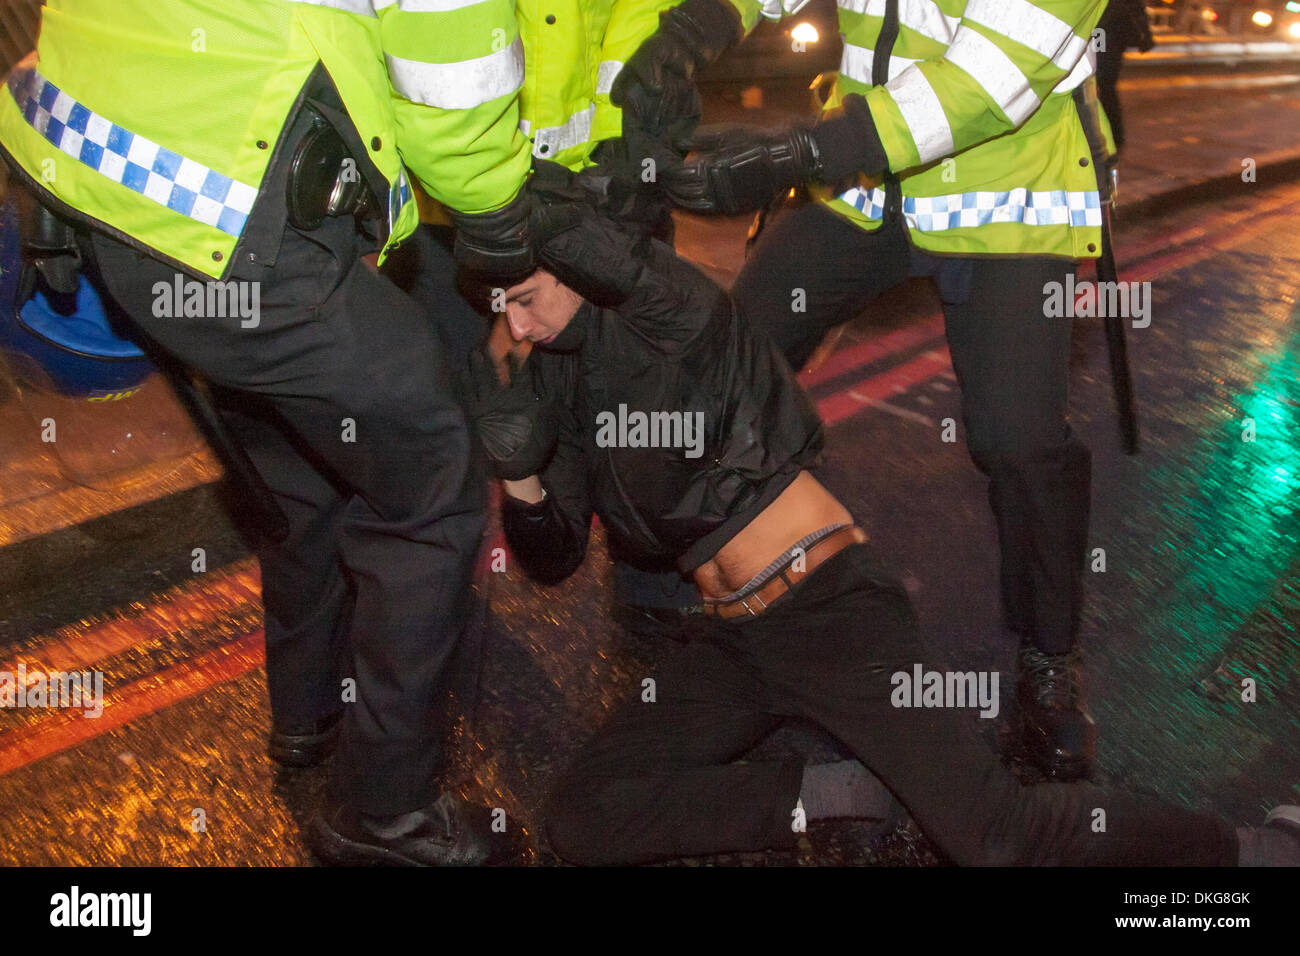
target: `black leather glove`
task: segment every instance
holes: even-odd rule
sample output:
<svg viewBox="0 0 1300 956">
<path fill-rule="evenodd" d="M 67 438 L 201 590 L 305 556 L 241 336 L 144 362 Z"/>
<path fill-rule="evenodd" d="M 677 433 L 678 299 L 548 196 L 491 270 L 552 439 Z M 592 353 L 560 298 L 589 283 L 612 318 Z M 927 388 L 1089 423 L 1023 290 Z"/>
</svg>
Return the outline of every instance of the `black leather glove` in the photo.
<svg viewBox="0 0 1300 956">
<path fill-rule="evenodd" d="M 812 127 L 800 126 L 781 131 L 763 131 L 740 127 L 718 130 L 696 139 L 697 157 L 664 173 L 666 190 L 676 205 L 693 211 L 731 215 L 758 210 L 785 191 L 816 180 L 833 187 L 857 173 L 874 175 L 887 169 L 888 161 L 864 98 L 851 93 L 840 108 L 826 112 Z"/>
<path fill-rule="evenodd" d="M 590 197 L 596 211 L 629 229 L 649 235 L 659 235 L 670 221 L 672 205 L 661 186 L 656 170 L 679 164 L 681 159 L 661 145 L 642 142 L 643 149 L 637 149 L 632 138 L 624 137 L 603 141 L 591 154 L 596 164 L 579 172 L 576 177 Z M 651 179 L 646 178 L 646 158 L 655 161 L 656 175 Z"/>
<path fill-rule="evenodd" d="M 694 82 L 695 73 L 709 64 L 742 36 L 743 31 L 738 11 L 726 0 L 687 0 L 679 5 L 660 14 L 660 28 L 643 42 L 622 68 L 611 89 L 611 102 L 625 110 L 624 125 L 637 127 L 653 138 L 677 144 L 682 151 L 700 117 L 700 98 Z"/>
<path fill-rule="evenodd" d="M 508 355 L 511 377 L 508 386 L 501 383 L 489 359 L 478 349 L 472 349 L 468 355 L 471 387 L 470 416 L 496 476 L 506 480 L 521 480 L 540 472 L 552 455 L 558 436 L 556 423 L 545 398 L 535 393 L 531 376 Z"/>
<path fill-rule="evenodd" d="M 501 209 L 485 213 L 467 214 L 449 210 L 456 227 L 454 256 L 458 266 L 472 273 L 487 276 L 502 276 L 524 274 L 535 268 L 535 249 L 528 225 L 533 206 L 531 193 L 526 183 L 513 200 Z"/>
<path fill-rule="evenodd" d="M 450 211 L 456 227 L 454 254 L 459 269 L 483 278 L 498 278 L 504 281 L 525 277 L 537 268 L 536 250 L 556 231 L 565 227 L 577 216 L 563 207 L 581 196 L 579 192 L 565 192 L 572 180 L 572 175 L 565 167 L 549 161 L 534 159 L 532 175 L 514 200 L 501 209 L 486 213 L 468 214 Z"/>
</svg>

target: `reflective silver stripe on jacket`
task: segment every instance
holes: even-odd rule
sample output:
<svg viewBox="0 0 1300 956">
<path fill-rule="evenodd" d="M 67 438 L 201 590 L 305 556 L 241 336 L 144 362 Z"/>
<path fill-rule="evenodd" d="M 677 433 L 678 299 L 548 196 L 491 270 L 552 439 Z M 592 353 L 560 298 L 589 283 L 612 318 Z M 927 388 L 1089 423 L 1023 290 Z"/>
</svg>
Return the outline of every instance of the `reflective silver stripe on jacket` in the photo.
<svg viewBox="0 0 1300 956">
<path fill-rule="evenodd" d="M 874 50 L 845 42 L 841 59 L 840 74 L 868 86 L 872 85 L 872 70 L 874 59 Z M 894 54 L 890 58 L 888 79 L 892 79 L 900 74 L 909 66 L 919 61 Z"/>
<path fill-rule="evenodd" d="M 530 121 L 521 120 L 519 126 L 524 135 L 533 137 L 533 155 L 542 158 L 552 158 L 558 153 L 571 147 L 589 142 L 595 110 L 595 103 L 571 115 L 563 125 L 541 128 L 533 133 Z"/>
<path fill-rule="evenodd" d="M 779 20 L 785 15 L 792 15 L 797 13 L 811 0 L 761 0 L 761 14 L 766 18 L 774 21 Z"/>
<path fill-rule="evenodd" d="M 412 101 L 444 109 L 469 109 L 519 90 L 524 77 L 523 39 L 517 38 L 510 46 L 479 58 L 450 63 L 432 63 L 409 60 L 389 54 L 385 55 L 393 88 Z"/>
<path fill-rule="evenodd" d="M 623 61 L 607 60 L 601 62 L 598 67 L 596 85 L 596 94 L 608 95 L 611 91 L 613 84 L 624 65 Z"/>
<path fill-rule="evenodd" d="M 362 16 L 372 18 L 376 17 L 376 9 L 389 5 L 394 0 L 285 0 L 287 2 L 318 6 L 327 7 Z"/>
<path fill-rule="evenodd" d="M 899 24 L 944 45 L 951 41 L 962 18 L 945 15 L 931 0 L 900 0 L 899 5 Z M 887 0 L 836 0 L 840 8 L 863 15 L 884 18 Z"/>
<path fill-rule="evenodd" d="M 910 68 L 885 84 L 912 136 L 922 164 L 950 154 L 954 148 L 952 133 L 940 100 L 923 72 L 918 68 Z"/>
</svg>

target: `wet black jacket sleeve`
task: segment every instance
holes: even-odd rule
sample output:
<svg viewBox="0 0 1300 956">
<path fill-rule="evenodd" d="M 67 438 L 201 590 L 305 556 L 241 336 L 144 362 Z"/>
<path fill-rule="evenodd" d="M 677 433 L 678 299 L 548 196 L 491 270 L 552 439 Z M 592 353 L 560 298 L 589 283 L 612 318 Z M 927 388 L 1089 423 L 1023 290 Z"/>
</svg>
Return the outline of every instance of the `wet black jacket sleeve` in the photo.
<svg viewBox="0 0 1300 956">
<path fill-rule="evenodd" d="M 544 584 L 557 583 L 572 574 L 585 559 L 593 510 L 590 491 L 590 475 L 583 438 L 571 409 L 557 404 L 552 410 L 557 420 L 558 440 L 554 454 L 539 476 L 547 495 L 540 503 L 528 504 L 503 493 L 502 520 L 507 543 L 527 575 Z M 565 372 L 569 361 L 552 363 L 555 367 L 545 368 L 546 362 L 529 362 L 533 374 L 547 376 Z M 555 382 L 542 387 L 563 387 L 563 383 Z"/>
</svg>

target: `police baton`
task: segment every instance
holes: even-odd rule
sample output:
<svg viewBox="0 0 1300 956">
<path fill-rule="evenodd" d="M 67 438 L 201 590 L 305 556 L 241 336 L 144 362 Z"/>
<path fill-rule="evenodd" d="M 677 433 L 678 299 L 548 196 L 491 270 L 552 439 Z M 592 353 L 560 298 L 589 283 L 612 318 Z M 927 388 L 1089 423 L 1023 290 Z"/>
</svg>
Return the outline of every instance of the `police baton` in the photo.
<svg viewBox="0 0 1300 956">
<path fill-rule="evenodd" d="M 1133 385 L 1123 315 L 1109 314 L 1109 309 L 1104 321 L 1111 378 L 1123 448 L 1127 455 L 1136 454 L 1139 448 L 1139 434 Z M 1103 283 L 1118 283 L 1119 277 L 1114 255 L 1111 222 L 1112 205 L 1109 201 L 1101 204 L 1102 222 L 1101 255 L 1096 266 L 1099 281 Z"/>
<path fill-rule="evenodd" d="M 1114 253 L 1111 221 L 1115 202 L 1114 160 L 1099 125 L 1099 107 L 1096 101 L 1095 80 L 1090 77 L 1087 82 L 1076 87 L 1072 96 L 1089 148 L 1097 180 L 1101 218 L 1101 253 L 1096 267 L 1099 282 L 1117 283 L 1119 279 Z M 1132 455 L 1138 451 L 1139 438 L 1134 395 L 1123 316 L 1106 315 L 1104 321 L 1113 391 L 1115 398 L 1123 448 L 1126 454 Z"/>
</svg>

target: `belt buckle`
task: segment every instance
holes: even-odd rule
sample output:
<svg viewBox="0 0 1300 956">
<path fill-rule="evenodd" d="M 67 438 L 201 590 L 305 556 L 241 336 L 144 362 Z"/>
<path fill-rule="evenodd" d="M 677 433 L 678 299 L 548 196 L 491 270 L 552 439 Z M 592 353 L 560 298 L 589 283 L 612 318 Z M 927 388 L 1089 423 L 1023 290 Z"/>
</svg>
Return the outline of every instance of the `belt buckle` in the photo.
<svg viewBox="0 0 1300 956">
<path fill-rule="evenodd" d="M 738 614 L 726 615 L 722 613 L 722 608 L 740 605 L 750 617 L 756 617 L 769 606 L 756 592 L 747 597 L 736 601 L 713 605 L 717 609 L 715 613 L 724 619 L 740 618 L 744 615 Z M 757 600 L 761 607 L 756 609 L 749 604 L 750 600 Z"/>
</svg>

